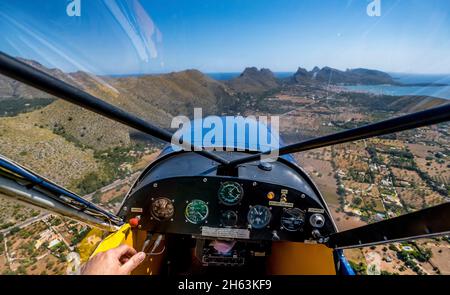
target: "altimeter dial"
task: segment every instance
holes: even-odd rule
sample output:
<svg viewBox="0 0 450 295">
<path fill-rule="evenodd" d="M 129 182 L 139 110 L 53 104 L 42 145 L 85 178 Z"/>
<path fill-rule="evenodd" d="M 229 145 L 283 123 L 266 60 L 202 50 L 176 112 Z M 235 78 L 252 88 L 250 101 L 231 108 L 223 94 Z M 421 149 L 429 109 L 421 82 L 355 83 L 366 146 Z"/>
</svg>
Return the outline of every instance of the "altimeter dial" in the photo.
<svg viewBox="0 0 450 295">
<path fill-rule="evenodd" d="M 173 203 L 170 199 L 162 197 L 156 199 L 152 202 L 151 209 L 152 216 L 160 220 L 163 220 L 172 218 L 174 214 L 174 205 Z"/>
<path fill-rule="evenodd" d="M 243 190 L 240 184 L 239 183 L 228 181 L 230 182 L 226 182 L 222 183 L 220 187 L 218 192 L 218 196 L 220 203 L 221 203 L 228 206 L 232 206 L 238 204 L 241 200 L 243 196 Z"/>
</svg>

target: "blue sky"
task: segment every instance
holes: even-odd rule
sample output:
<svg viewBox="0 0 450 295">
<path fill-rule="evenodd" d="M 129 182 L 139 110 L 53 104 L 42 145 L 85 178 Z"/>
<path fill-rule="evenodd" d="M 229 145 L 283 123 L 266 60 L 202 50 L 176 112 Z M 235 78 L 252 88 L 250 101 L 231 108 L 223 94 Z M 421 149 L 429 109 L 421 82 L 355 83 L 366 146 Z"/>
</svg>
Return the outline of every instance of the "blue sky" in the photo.
<svg viewBox="0 0 450 295">
<path fill-rule="evenodd" d="M 66 0 L 28 1 L 18 0 L 0 0 L 0 50 L 13 55 L 36 60 L 47 66 L 57 67 L 67 71 L 83 70 L 101 74 L 153 73 L 175 71 L 193 68 L 206 72 L 232 72 L 239 71 L 248 66 L 266 67 L 276 71 L 294 71 L 300 66 L 310 69 L 315 66 L 329 66 L 341 69 L 360 67 L 373 68 L 393 72 L 430 73 L 450 73 L 450 0 L 381 0 L 381 17 L 368 17 L 366 7 L 372 0 L 332 0 L 328 1 L 308 0 L 196 0 L 192 1 L 158 0 L 129 1 L 101 0 L 81 0 L 81 16 L 69 17 L 66 12 L 66 6 L 72 1 Z"/>
</svg>

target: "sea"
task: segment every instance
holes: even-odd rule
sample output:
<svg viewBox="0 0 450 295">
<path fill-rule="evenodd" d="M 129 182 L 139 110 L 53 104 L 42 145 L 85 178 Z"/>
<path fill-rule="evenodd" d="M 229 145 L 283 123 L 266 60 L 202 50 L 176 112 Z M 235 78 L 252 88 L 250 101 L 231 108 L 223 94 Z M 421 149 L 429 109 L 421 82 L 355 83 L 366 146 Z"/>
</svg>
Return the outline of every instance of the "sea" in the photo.
<svg viewBox="0 0 450 295">
<path fill-rule="evenodd" d="M 410 95 L 429 96 L 446 99 L 450 99 L 450 74 L 433 74 L 433 75 L 394 73 L 388 73 L 397 81 L 406 85 L 402 86 L 386 85 L 358 85 L 344 86 L 347 90 L 356 91 L 368 92 L 376 94 L 380 94 L 397 96 Z M 409 84 L 432 84 L 441 84 L 439 85 L 425 85 L 427 86 L 407 85 Z"/>
<path fill-rule="evenodd" d="M 405 84 L 404 86 L 384 85 L 357 85 L 343 86 L 348 90 L 361 92 L 368 92 L 376 94 L 381 94 L 397 96 L 411 95 L 428 96 L 436 97 L 450 100 L 450 74 L 419 74 L 397 73 L 389 73 L 395 81 Z M 225 73 L 207 73 L 208 76 L 216 80 L 223 81 L 232 79 L 239 76 L 241 72 L 229 72 Z M 275 76 L 280 79 L 289 77 L 293 75 L 293 72 L 274 72 Z M 417 84 L 439 84 L 439 86 L 437 85 L 418 86 Z M 409 84 L 415 84 L 417 85 L 407 85 Z"/>
</svg>

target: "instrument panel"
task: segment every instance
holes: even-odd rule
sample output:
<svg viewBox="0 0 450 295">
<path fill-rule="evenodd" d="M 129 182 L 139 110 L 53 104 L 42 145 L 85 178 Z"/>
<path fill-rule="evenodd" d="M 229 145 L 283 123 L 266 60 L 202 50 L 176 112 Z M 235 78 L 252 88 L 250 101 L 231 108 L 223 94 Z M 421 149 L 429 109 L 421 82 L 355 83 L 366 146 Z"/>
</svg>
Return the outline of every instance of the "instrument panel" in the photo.
<svg viewBox="0 0 450 295">
<path fill-rule="evenodd" d="M 175 177 L 148 183 L 132 193 L 126 200 L 118 214 L 126 220 L 133 218 L 139 218 L 139 229 L 162 233 L 185 234 L 200 237 L 222 239 L 292 241 L 319 240 L 335 230 L 326 210 L 316 199 L 300 191 L 274 184 L 238 178 L 214 176 L 203 177 L 199 176 L 191 177 Z"/>
</svg>

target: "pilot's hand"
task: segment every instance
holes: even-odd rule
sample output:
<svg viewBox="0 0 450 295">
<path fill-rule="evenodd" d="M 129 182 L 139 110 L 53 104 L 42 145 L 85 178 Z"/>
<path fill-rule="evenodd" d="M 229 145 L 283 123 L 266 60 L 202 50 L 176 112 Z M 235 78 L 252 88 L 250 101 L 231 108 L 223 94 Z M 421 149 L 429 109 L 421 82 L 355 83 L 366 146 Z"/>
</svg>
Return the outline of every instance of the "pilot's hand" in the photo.
<svg viewBox="0 0 450 295">
<path fill-rule="evenodd" d="M 126 245 L 122 245 L 118 247 L 105 252 L 98 253 L 85 264 L 81 271 L 81 275 L 128 275 L 138 266 L 142 263 L 146 256 L 144 252 L 137 253 L 136 250 Z"/>
</svg>

